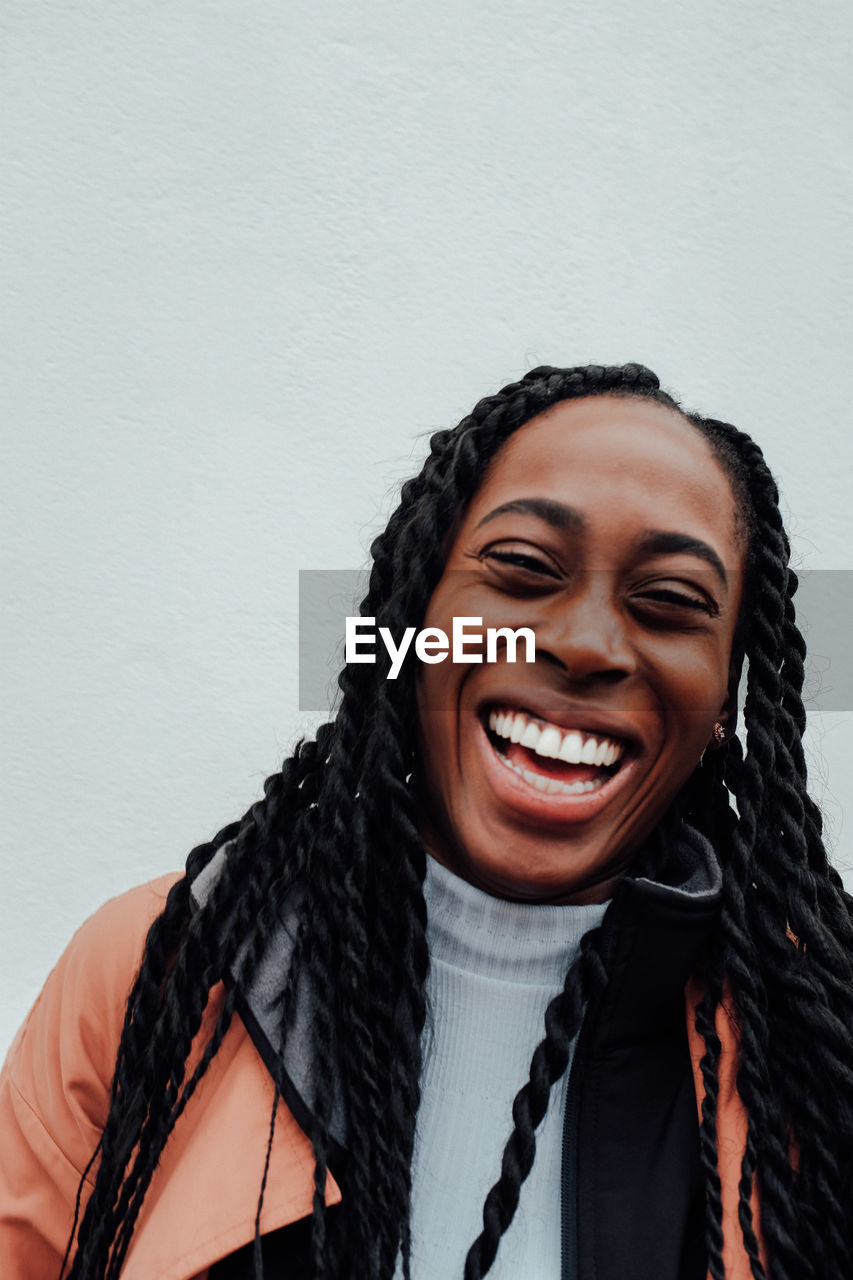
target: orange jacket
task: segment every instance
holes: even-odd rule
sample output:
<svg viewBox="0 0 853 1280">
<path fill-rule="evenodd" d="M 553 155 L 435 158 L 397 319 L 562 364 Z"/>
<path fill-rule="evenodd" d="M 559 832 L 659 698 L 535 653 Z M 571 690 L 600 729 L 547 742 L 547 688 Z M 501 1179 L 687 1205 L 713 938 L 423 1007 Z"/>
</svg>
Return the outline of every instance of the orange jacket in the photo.
<svg viewBox="0 0 853 1280">
<path fill-rule="evenodd" d="M 162 909 L 175 876 L 168 875 L 108 901 L 77 931 L 52 973 L 12 1045 L 0 1078 L 0 1255 L 4 1280 L 56 1280 L 70 1231 L 79 1179 L 96 1145 L 108 1111 L 111 1080 L 127 997 L 140 961 L 148 927 Z M 273 1097 L 273 1082 L 239 1018 L 235 1017 L 220 1049 L 166 1147 L 145 1200 L 122 1272 L 126 1280 L 191 1280 L 252 1239 Z M 719 1067 L 718 1144 L 723 1198 L 726 1275 L 732 1280 L 751 1280 L 738 1221 L 738 1184 L 746 1131 L 745 1113 L 735 1086 L 738 1046 L 735 1023 L 720 1009 L 716 1026 L 723 1046 Z M 280 1102 L 261 1220 L 261 1232 L 273 1231 L 312 1212 L 313 1162 L 310 1143 L 284 1104 Z M 687 1022 L 698 1107 L 704 1093 L 698 1065 L 705 1045 L 694 1029 L 692 1011 L 702 992 L 695 980 L 686 989 Z M 223 999 L 222 985 L 215 988 L 193 1051 L 197 1055 L 209 1035 Z M 338 1202 L 341 1193 L 330 1178 L 327 1202 Z"/>
</svg>

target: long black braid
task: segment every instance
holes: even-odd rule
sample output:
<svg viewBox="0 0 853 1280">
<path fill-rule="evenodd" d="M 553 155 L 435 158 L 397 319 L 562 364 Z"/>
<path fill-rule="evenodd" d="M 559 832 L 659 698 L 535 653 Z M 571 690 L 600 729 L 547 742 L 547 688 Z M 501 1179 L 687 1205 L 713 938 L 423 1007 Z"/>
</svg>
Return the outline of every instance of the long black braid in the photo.
<svg viewBox="0 0 853 1280">
<path fill-rule="evenodd" d="M 187 876 L 176 884 L 150 934 L 128 1005 L 92 1194 L 82 1217 L 69 1276 L 89 1280 L 118 1276 L 143 1199 L 169 1136 L 228 1031 L 234 1011 L 233 984 L 189 1078 L 187 1064 L 214 986 L 237 964 L 242 985 L 250 984 L 289 891 L 302 885 L 300 946 L 288 977 L 289 991 L 304 967 L 320 999 L 313 1029 L 315 1186 L 312 1243 L 315 1276 L 391 1280 L 399 1251 L 408 1276 L 410 1169 L 418 1104 L 427 970 L 425 864 L 411 780 L 416 751 L 414 681 L 411 668 L 389 682 L 386 657 L 346 668 L 340 678 L 341 708 L 265 783 L 263 800 L 189 857 L 190 878 L 226 844 L 224 867 L 203 910 L 192 912 Z M 705 437 L 728 474 L 749 540 L 747 599 L 736 640 L 735 666 L 747 663 L 746 753 L 735 739 L 701 764 L 674 805 L 713 841 L 724 864 L 724 905 L 696 1021 L 706 1045 L 700 1145 L 707 1190 L 707 1242 L 711 1275 L 723 1280 L 722 1208 L 716 1137 L 719 1043 L 714 1018 L 723 999 L 736 1013 L 742 1035 L 738 1088 L 750 1120 L 740 1186 L 742 1236 L 755 1277 L 764 1275 L 750 1206 L 753 1183 L 761 1190 L 761 1229 L 773 1280 L 850 1275 L 853 1078 L 849 1053 L 853 1023 L 853 910 L 823 848 L 819 810 L 806 793 L 802 692 L 804 647 L 792 603 L 796 588 L 774 482 L 755 443 L 727 423 L 685 415 Z M 478 404 L 455 430 L 437 432 L 421 472 L 403 486 L 400 504 L 372 548 L 373 568 L 362 612 L 399 637 L 404 625 L 420 624 L 443 568 L 446 535 L 504 441 L 529 419 L 562 400 L 602 394 L 650 397 L 681 412 L 648 369 L 627 367 L 539 368 Z M 485 1201 L 483 1231 L 468 1252 L 464 1280 L 481 1280 L 491 1267 L 535 1155 L 535 1131 L 586 1007 L 609 981 L 600 928 L 589 935 L 545 1019 L 545 1033 L 516 1102 L 499 1178 Z M 328 1229 L 325 1194 L 336 1077 L 347 1114 L 349 1156 L 334 1231 Z M 290 1001 L 281 1004 L 282 1034 L 287 1035 Z"/>
</svg>

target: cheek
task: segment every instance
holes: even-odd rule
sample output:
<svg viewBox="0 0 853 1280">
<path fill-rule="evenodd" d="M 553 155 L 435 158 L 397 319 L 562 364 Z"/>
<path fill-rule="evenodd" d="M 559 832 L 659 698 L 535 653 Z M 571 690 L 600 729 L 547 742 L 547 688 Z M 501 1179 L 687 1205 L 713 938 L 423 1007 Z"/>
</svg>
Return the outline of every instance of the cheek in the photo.
<svg viewBox="0 0 853 1280">
<path fill-rule="evenodd" d="M 441 663 L 426 663 L 414 657 L 416 668 L 416 696 L 421 738 L 428 741 L 436 740 L 449 741 L 454 730 L 453 720 L 458 702 L 459 690 L 458 670 L 447 655 Z"/>
<path fill-rule="evenodd" d="M 423 703 L 419 691 L 418 708 L 418 748 L 419 770 L 427 811 L 432 816 L 432 820 L 442 825 L 447 822 L 449 813 L 453 807 L 453 795 L 458 788 L 459 770 L 456 745 L 456 717 Z"/>
<path fill-rule="evenodd" d="M 686 643 L 668 647 L 664 653 L 659 652 L 653 664 L 652 683 L 657 687 L 669 733 L 674 744 L 701 741 L 707 736 L 726 698 L 729 673 L 728 651 L 716 646 L 705 649 Z"/>
<path fill-rule="evenodd" d="M 448 671 L 452 673 L 453 667 L 448 658 L 443 663 L 431 664 L 417 662 L 416 689 L 417 733 L 420 755 L 432 772 L 447 773 L 450 758 L 455 757 L 458 722 L 456 711 L 457 692 L 448 681 Z"/>
<path fill-rule="evenodd" d="M 459 571 L 452 573 L 447 572 L 435 590 L 425 613 L 421 629 L 434 628 L 444 633 L 448 643 L 448 648 L 441 662 L 427 662 L 420 659 L 415 652 L 413 643 L 410 659 L 415 667 L 416 694 L 422 735 L 449 740 L 455 728 L 445 721 L 457 710 L 461 680 L 473 669 L 467 664 L 454 664 L 452 660 L 453 628 L 454 616 L 478 616 L 479 610 L 467 607 L 468 602 L 460 597 L 471 576 Z"/>
</svg>

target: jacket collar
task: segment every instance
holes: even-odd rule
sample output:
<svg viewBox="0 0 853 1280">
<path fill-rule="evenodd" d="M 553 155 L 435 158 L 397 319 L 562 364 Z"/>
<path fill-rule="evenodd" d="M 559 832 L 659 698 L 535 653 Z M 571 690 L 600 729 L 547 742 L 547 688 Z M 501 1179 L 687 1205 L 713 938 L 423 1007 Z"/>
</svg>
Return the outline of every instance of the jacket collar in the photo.
<svg viewBox="0 0 853 1280">
<path fill-rule="evenodd" d="M 659 1019 L 670 1014 L 675 999 L 683 1002 L 683 992 L 698 963 L 719 909 L 722 893 L 722 871 L 710 842 L 692 828 L 683 823 L 676 838 L 670 841 L 664 864 L 653 875 L 639 873 L 622 880 L 603 922 L 603 943 L 611 975 L 607 1036 L 614 1043 L 654 1032 Z M 293 995 L 291 1033 L 284 1042 L 280 1026 L 280 999 L 295 947 L 304 886 L 296 886 L 284 903 L 278 925 L 271 936 L 251 984 L 237 987 L 237 1006 L 251 1038 L 271 1074 L 278 1079 L 284 1100 L 305 1133 L 311 1133 L 318 1075 L 312 1053 L 315 996 L 309 975 L 302 970 Z M 347 1141 L 346 1115 L 339 1080 L 334 1076 L 329 1135 L 331 1140 L 330 1167 L 334 1173 L 344 1166 Z M 225 843 L 199 872 L 190 867 L 191 895 L 196 910 L 204 906 L 229 854 Z M 228 985 L 236 985 L 243 951 L 238 954 Z M 663 853 L 663 841 L 657 838 L 659 854 Z"/>
<path fill-rule="evenodd" d="M 314 1068 L 312 1023 L 317 1002 L 310 976 L 302 967 L 292 996 L 290 1031 L 286 1041 L 282 1038 L 280 1020 L 281 997 L 296 945 L 301 905 L 305 895 L 304 885 L 296 885 L 284 902 L 277 926 L 271 934 L 252 981 L 248 986 L 240 985 L 238 976 L 246 948 L 239 950 L 230 975 L 225 976 L 226 986 L 236 987 L 237 1008 L 249 1034 L 269 1072 L 278 1082 L 285 1102 L 304 1132 L 310 1135 L 316 1110 L 316 1088 L 320 1073 Z M 339 1078 L 332 1077 L 333 1101 L 328 1127 L 330 1142 L 329 1167 L 337 1173 L 346 1161 L 346 1118 Z M 225 864 L 230 844 L 225 844 L 193 879 L 189 868 L 191 899 L 197 910 L 204 906 Z"/>
<path fill-rule="evenodd" d="M 654 1036 L 675 1007 L 682 1008 L 686 985 L 702 964 L 703 956 L 719 913 L 722 896 L 722 870 L 716 854 L 708 840 L 693 828 L 682 823 L 678 838 L 672 841 L 665 861 L 653 873 L 626 877 L 620 885 L 603 924 L 603 950 L 609 973 L 605 1042 L 611 1046 Z"/>
</svg>

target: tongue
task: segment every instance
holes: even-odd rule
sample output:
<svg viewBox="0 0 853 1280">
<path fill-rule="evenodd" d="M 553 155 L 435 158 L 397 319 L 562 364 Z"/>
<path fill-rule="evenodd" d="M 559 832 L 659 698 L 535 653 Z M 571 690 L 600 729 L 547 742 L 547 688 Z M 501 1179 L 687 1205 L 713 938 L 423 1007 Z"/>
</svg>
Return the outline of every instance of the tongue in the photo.
<svg viewBox="0 0 853 1280">
<path fill-rule="evenodd" d="M 600 768 L 593 765 L 583 764 L 569 764 L 556 759 L 543 757 L 517 743 L 506 743 L 504 753 L 509 760 L 520 767 L 529 769 L 545 777 L 570 783 L 590 781 L 600 776 Z"/>
</svg>

